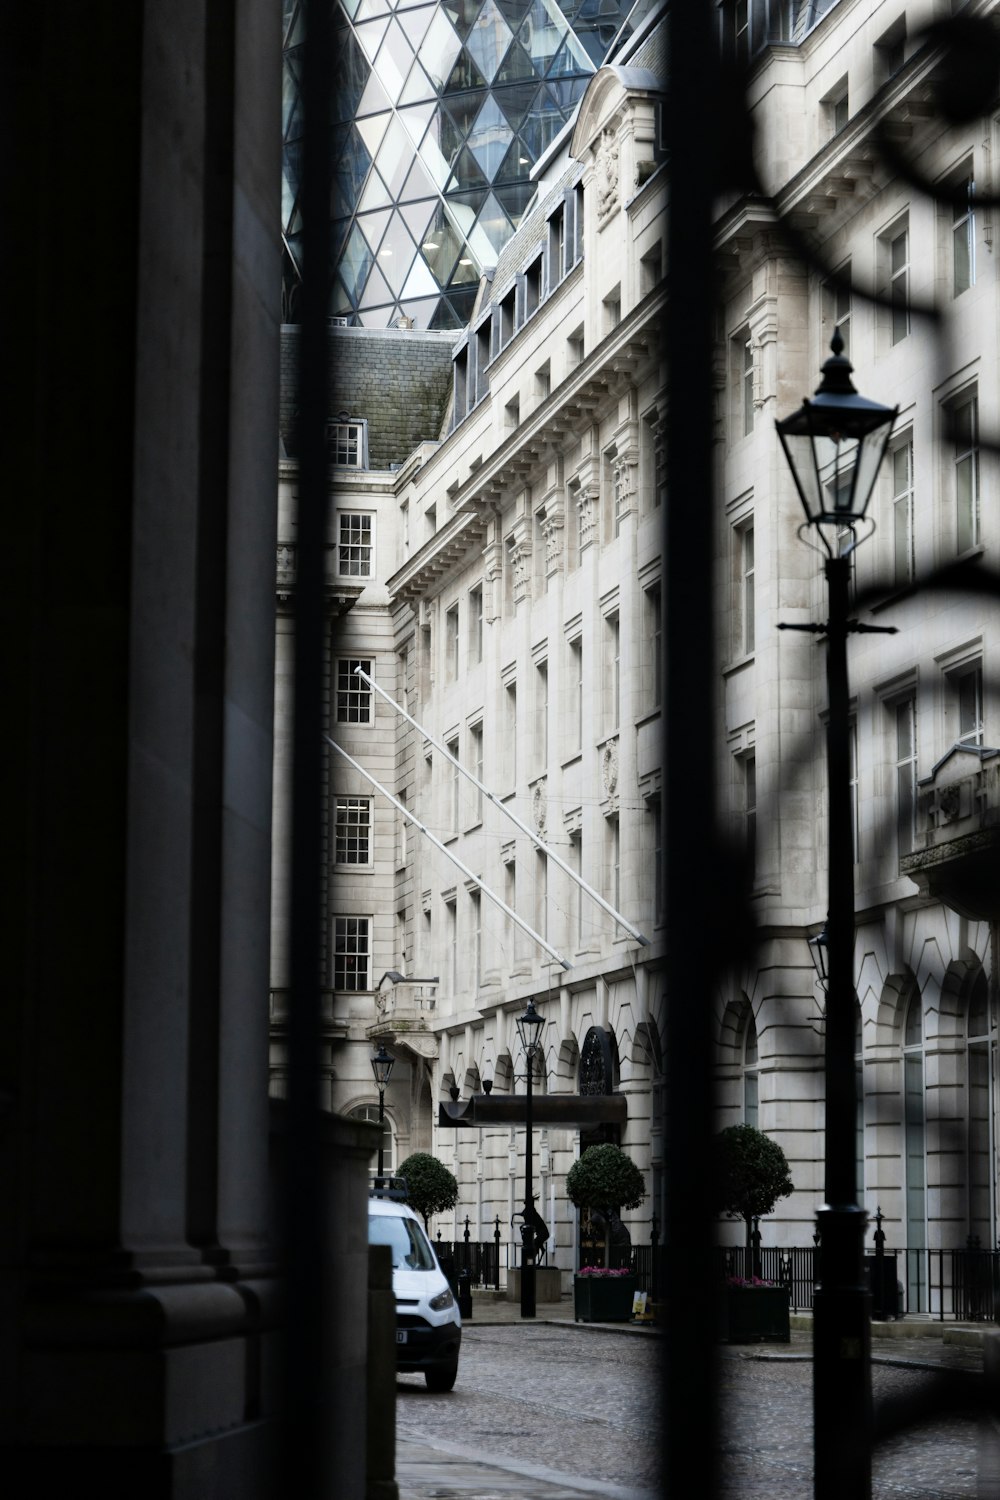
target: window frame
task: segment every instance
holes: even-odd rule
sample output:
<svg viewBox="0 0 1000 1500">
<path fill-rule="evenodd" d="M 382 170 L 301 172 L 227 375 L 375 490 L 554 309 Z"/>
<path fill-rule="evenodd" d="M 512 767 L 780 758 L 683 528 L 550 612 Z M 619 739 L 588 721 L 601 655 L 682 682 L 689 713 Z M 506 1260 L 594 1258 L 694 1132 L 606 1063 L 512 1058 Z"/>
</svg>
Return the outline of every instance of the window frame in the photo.
<svg viewBox="0 0 1000 1500">
<path fill-rule="evenodd" d="M 364 993 L 373 990 L 371 967 L 373 931 L 373 920 L 372 915 L 334 914 L 332 986 L 336 993 Z M 346 975 L 346 971 L 340 962 L 342 954 L 347 959 L 363 951 L 365 962 L 363 972 L 365 983 L 338 983 L 338 975 Z M 356 948 L 353 952 L 340 946 L 342 925 L 344 942 L 351 935 L 360 940 L 362 925 L 364 930 L 364 950 Z M 358 925 L 353 934 L 346 930 L 351 922 Z"/>
<path fill-rule="evenodd" d="M 375 572 L 375 513 L 371 511 L 338 508 L 336 512 L 337 550 L 337 575 L 341 578 L 373 579 Z M 362 523 L 362 540 L 352 539 L 350 532 L 352 523 Z M 357 567 L 345 566 L 345 553 L 350 554 L 355 552 L 360 555 L 355 559 L 348 557 L 348 563 L 356 561 Z M 348 526 L 348 539 L 344 539 L 344 525 Z M 363 531 L 367 524 L 367 542 L 363 538 Z"/>
<path fill-rule="evenodd" d="M 368 469 L 368 424 L 367 419 L 350 416 L 346 413 L 339 413 L 336 417 L 328 419 L 326 426 L 327 461 L 334 467 Z"/>
<path fill-rule="evenodd" d="M 373 727 L 375 720 L 374 690 L 363 680 L 354 676 L 354 668 L 360 666 L 369 676 L 373 676 L 373 658 L 345 657 L 341 656 L 336 659 L 335 718 L 337 724 L 359 727 Z M 350 710 L 352 702 L 360 709 L 365 708 L 365 716 L 352 716 Z M 346 699 L 347 713 L 342 712 Z"/>
<path fill-rule="evenodd" d="M 357 870 L 372 869 L 374 864 L 374 820 L 373 797 L 362 795 L 336 793 L 334 799 L 334 863 L 337 868 Z M 341 847 L 352 841 L 347 829 L 364 827 L 364 858 L 341 857 Z M 342 811 L 348 813 L 362 810 L 366 811 L 363 825 L 341 816 Z M 355 842 L 360 846 L 363 836 L 359 833 L 353 836 Z"/>
</svg>

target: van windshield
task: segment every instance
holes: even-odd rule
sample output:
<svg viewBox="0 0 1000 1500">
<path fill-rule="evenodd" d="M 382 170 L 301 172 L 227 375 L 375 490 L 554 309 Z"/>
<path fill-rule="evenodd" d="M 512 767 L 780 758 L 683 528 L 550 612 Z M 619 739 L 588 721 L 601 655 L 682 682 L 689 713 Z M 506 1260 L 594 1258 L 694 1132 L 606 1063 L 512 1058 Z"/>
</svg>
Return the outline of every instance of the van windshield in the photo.
<svg viewBox="0 0 1000 1500">
<path fill-rule="evenodd" d="M 391 1248 L 393 1267 L 404 1266 L 409 1269 L 423 1271 L 434 1270 L 436 1266 L 432 1250 L 421 1227 L 413 1220 L 401 1217 L 371 1214 L 368 1220 L 368 1239 L 370 1244 L 387 1245 Z"/>
</svg>

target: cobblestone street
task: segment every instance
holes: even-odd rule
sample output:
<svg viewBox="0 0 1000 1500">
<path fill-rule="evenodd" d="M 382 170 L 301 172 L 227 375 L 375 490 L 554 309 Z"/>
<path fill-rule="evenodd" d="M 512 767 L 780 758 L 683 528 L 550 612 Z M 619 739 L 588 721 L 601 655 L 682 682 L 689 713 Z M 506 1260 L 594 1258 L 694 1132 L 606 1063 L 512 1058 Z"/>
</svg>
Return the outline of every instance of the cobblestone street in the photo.
<svg viewBox="0 0 1000 1500">
<path fill-rule="evenodd" d="M 610 1500 L 654 1500 L 657 1488 L 659 1338 L 643 1332 L 540 1322 L 534 1325 L 466 1326 L 458 1384 L 449 1395 L 430 1395 L 419 1376 L 401 1376 L 397 1382 L 400 1500 L 509 1500 L 572 1500 L 597 1495 Z M 721 1500 L 808 1500 L 812 1493 L 812 1394 L 811 1337 L 795 1334 L 787 1352 L 746 1347 L 719 1350 L 720 1394 Z M 873 1500 L 998 1500 L 1000 1488 L 979 1444 L 980 1435 L 995 1443 L 995 1429 L 981 1429 L 976 1415 L 954 1414 L 883 1445 L 874 1458 Z M 916 1394 L 942 1363 L 966 1373 L 982 1370 L 982 1350 L 945 1350 L 938 1340 L 904 1339 L 884 1342 L 874 1350 L 873 1385 L 876 1401 Z"/>
</svg>

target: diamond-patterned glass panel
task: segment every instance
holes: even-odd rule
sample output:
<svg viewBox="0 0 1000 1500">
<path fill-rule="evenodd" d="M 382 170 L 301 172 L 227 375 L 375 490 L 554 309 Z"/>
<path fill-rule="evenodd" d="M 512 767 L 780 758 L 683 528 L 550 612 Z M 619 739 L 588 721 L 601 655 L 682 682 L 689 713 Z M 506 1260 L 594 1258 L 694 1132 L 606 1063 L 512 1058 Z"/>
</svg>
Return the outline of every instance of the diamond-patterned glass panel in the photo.
<svg viewBox="0 0 1000 1500">
<path fill-rule="evenodd" d="M 488 0 L 335 0 L 334 176 L 331 206 L 337 246 L 331 312 L 369 326 L 386 326 L 405 312 L 421 327 L 458 328 L 468 319 L 482 270 L 494 263 L 533 195 L 527 172 L 570 116 L 591 75 L 602 63 L 630 8 L 618 0 Z M 291 258 L 284 256 L 285 306 L 293 307 L 300 220 L 297 204 L 301 172 L 301 50 L 304 30 L 300 0 L 282 0 L 286 68 L 283 93 L 282 223 Z"/>
</svg>

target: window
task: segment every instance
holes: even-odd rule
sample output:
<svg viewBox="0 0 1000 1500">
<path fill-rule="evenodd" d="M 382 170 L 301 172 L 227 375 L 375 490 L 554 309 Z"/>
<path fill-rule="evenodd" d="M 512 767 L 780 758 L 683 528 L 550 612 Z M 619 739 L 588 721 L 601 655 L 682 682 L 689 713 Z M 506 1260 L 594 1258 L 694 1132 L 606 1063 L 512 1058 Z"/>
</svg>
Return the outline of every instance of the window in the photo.
<svg viewBox="0 0 1000 1500">
<path fill-rule="evenodd" d="M 541 937 L 547 940 L 548 934 L 547 908 L 548 860 L 546 854 L 536 850 L 535 857 L 535 896 L 534 927 Z"/>
<path fill-rule="evenodd" d="M 569 662 L 567 716 L 569 747 L 573 752 L 582 749 L 583 737 L 583 648 L 582 637 L 578 636 L 568 643 L 568 658 Z"/>
<path fill-rule="evenodd" d="M 453 835 L 459 831 L 460 806 L 460 787 L 461 773 L 457 765 L 450 760 L 447 764 L 448 786 L 448 827 Z M 454 759 L 458 761 L 459 742 L 457 737 L 445 743 L 445 748 Z"/>
<path fill-rule="evenodd" d="M 444 901 L 446 972 L 448 991 L 453 996 L 457 994 L 458 984 L 457 904 L 453 895 Z"/>
<path fill-rule="evenodd" d="M 616 911 L 620 910 L 620 827 L 618 815 L 606 818 L 607 881 L 606 885 L 607 899 Z M 616 936 L 619 930 L 616 926 Z"/>
<path fill-rule="evenodd" d="M 515 333 L 516 287 L 511 287 L 507 294 L 503 297 L 499 304 L 500 322 L 499 344 L 501 349 L 509 343 Z"/>
<path fill-rule="evenodd" d="M 926 1243 L 924 1059 L 922 1023 L 922 998 L 916 990 L 910 998 L 905 1017 L 903 1062 L 904 1096 L 906 1247 L 909 1252 L 924 1250 Z M 911 1311 L 927 1310 L 926 1285 L 923 1277 L 920 1255 L 908 1254 L 908 1306 Z"/>
<path fill-rule="evenodd" d="M 536 662 L 535 671 L 535 720 L 534 743 L 536 764 L 542 771 L 547 767 L 548 759 L 548 666 L 547 659 Z"/>
<path fill-rule="evenodd" d="M 952 191 L 958 195 L 951 207 L 952 221 L 951 235 L 952 245 L 952 294 L 957 297 L 973 285 L 975 280 L 975 220 L 973 204 L 974 196 L 974 180 L 969 172 L 952 185 Z"/>
<path fill-rule="evenodd" d="M 649 705 L 656 706 L 661 702 L 663 666 L 662 649 L 662 627 L 661 586 L 658 581 L 644 590 L 645 638 L 648 648 L 647 655 L 649 676 L 646 685 Z"/>
<path fill-rule="evenodd" d="M 743 1038 L 742 1056 L 743 1068 L 743 1123 L 756 1129 L 758 1125 L 759 1111 L 759 1102 L 758 1043 L 757 1032 L 752 1012 L 748 1009 Z"/>
<path fill-rule="evenodd" d="M 618 728 L 620 721 L 620 689 L 621 685 L 620 658 L 620 629 L 618 612 L 605 617 L 604 629 L 605 635 L 605 678 L 606 730 L 611 733 Z"/>
<path fill-rule="evenodd" d="M 518 427 L 520 420 L 520 400 L 519 396 L 515 396 L 512 400 L 505 404 L 504 410 L 505 426 L 507 430 L 513 430 Z"/>
<path fill-rule="evenodd" d="M 468 626 L 469 630 L 469 661 L 472 666 L 479 663 L 483 660 L 483 584 L 477 584 L 469 592 Z"/>
<path fill-rule="evenodd" d="M 583 362 L 584 356 L 584 330 L 582 326 L 567 335 L 567 367 L 570 372 Z"/>
<path fill-rule="evenodd" d="M 584 250 L 585 208 L 585 190 L 582 182 L 578 182 L 574 187 L 573 196 L 573 213 L 574 249 L 573 260 L 574 264 L 582 258 Z"/>
<path fill-rule="evenodd" d="M 535 391 L 536 399 L 539 404 L 548 398 L 551 390 L 551 384 L 550 361 L 547 360 L 535 373 Z"/>
<path fill-rule="evenodd" d="M 372 519 L 370 515 L 339 512 L 338 517 L 338 571 L 341 576 L 360 577 L 366 578 L 372 576 Z"/>
<path fill-rule="evenodd" d="M 517 751 L 518 726 L 517 721 L 517 686 L 514 680 L 505 685 L 505 724 L 504 735 L 507 754 L 508 786 L 516 787 L 518 766 Z"/>
<path fill-rule="evenodd" d="M 894 580 L 898 587 L 912 582 L 914 576 L 913 495 L 913 453 L 912 440 L 908 439 L 892 451 L 893 560 Z"/>
<path fill-rule="evenodd" d="M 337 797 L 335 809 L 335 860 L 338 865 L 358 865 L 365 866 L 371 864 L 371 801 L 368 797 Z"/>
<path fill-rule="evenodd" d="M 755 648 L 755 535 L 753 522 L 749 521 L 737 526 L 734 531 L 735 593 L 735 607 L 733 612 L 734 632 L 733 650 L 736 657 L 751 654 Z"/>
<path fill-rule="evenodd" d="M 733 339 L 733 359 L 738 400 L 737 432 L 742 436 L 747 436 L 753 431 L 755 418 L 754 395 L 754 356 L 753 343 L 748 329 L 745 329 Z"/>
<path fill-rule="evenodd" d="M 851 347 L 851 322 L 852 304 L 851 281 L 851 264 L 848 262 L 839 269 L 838 280 L 827 283 L 826 290 L 827 314 L 828 325 L 840 334 L 843 341 L 843 355 L 850 359 Z"/>
<path fill-rule="evenodd" d="M 524 282 L 524 295 L 525 299 L 524 314 L 525 321 L 532 316 L 538 307 L 542 296 L 543 280 L 543 258 L 540 254 L 526 270 Z"/>
<path fill-rule="evenodd" d="M 824 102 L 826 117 L 831 134 L 838 134 L 846 125 L 849 118 L 849 99 L 848 80 L 845 76 L 836 86 Z"/>
<path fill-rule="evenodd" d="M 969 999 L 967 1016 L 968 1118 L 968 1152 L 969 1166 L 968 1227 L 970 1243 L 988 1251 L 992 1243 L 993 1202 L 991 1161 L 993 1157 L 991 1094 L 992 1058 L 994 1044 L 992 1040 L 987 980 L 981 968 L 976 977 Z"/>
<path fill-rule="evenodd" d="M 474 988 L 478 990 L 482 981 L 482 905 L 481 892 L 473 889 L 470 893 L 470 922 L 472 938 L 472 976 Z"/>
<path fill-rule="evenodd" d="M 469 356 L 468 347 L 464 347 L 456 356 L 453 362 L 454 397 L 453 404 L 453 425 L 457 426 L 465 417 L 468 407 L 468 376 Z"/>
<path fill-rule="evenodd" d="M 856 864 L 859 859 L 859 796 L 857 723 L 852 719 L 848 728 L 850 813 L 851 825 L 852 855 L 853 860 Z"/>
<path fill-rule="evenodd" d="M 483 782 L 484 774 L 484 730 L 482 722 L 470 726 L 471 769 L 478 781 Z M 482 821 L 483 813 L 483 792 L 477 787 L 473 787 L 474 795 L 474 816 L 477 823 Z"/>
<path fill-rule="evenodd" d="M 578 880 L 570 881 L 569 894 L 569 929 L 571 943 L 578 946 L 583 942 L 583 892 Z M 578 829 L 570 833 L 567 863 L 574 874 L 579 878 L 582 874 L 582 831 Z"/>
<path fill-rule="evenodd" d="M 337 668 L 337 723 L 368 724 L 372 723 L 372 691 L 367 682 L 355 674 L 355 669 L 359 667 L 370 676 L 372 666 L 371 659 L 338 659 Z"/>
<path fill-rule="evenodd" d="M 976 662 L 949 674 L 949 682 L 952 698 L 952 706 L 957 733 L 955 737 L 955 743 L 973 746 L 982 746 L 984 741 L 983 680 L 982 662 Z"/>
<path fill-rule="evenodd" d="M 744 756 L 742 763 L 743 777 L 743 809 L 744 839 L 748 870 L 753 878 L 756 872 L 756 819 L 757 811 L 756 766 L 755 755 Z"/>
<path fill-rule="evenodd" d="M 488 366 L 490 361 L 490 338 L 491 324 L 488 318 L 478 327 L 475 337 L 476 366 L 475 371 L 475 398 L 477 402 L 485 396 L 489 388 Z"/>
<path fill-rule="evenodd" d="M 327 443 L 329 462 L 338 466 L 365 467 L 365 449 L 366 423 L 361 421 L 338 420 L 327 423 Z"/>
<path fill-rule="evenodd" d="M 948 409 L 950 433 L 954 448 L 957 551 L 962 553 L 979 544 L 980 532 L 979 454 L 978 431 L 978 403 L 976 394 L 968 394 L 951 403 Z"/>
<path fill-rule="evenodd" d="M 640 291 L 643 296 L 647 295 L 655 289 L 662 278 L 662 266 L 663 262 L 662 245 L 659 241 L 640 259 Z"/>
<path fill-rule="evenodd" d="M 902 68 L 905 58 L 906 25 L 905 16 L 901 16 L 879 39 L 874 46 L 874 78 L 877 86 L 886 82 Z"/>
<path fill-rule="evenodd" d="M 459 671 L 459 612 L 457 603 L 447 609 L 445 615 L 445 670 L 446 680 L 450 682 L 457 679 Z"/>
<path fill-rule="evenodd" d="M 548 224 L 549 280 L 549 287 L 555 287 L 563 277 L 565 249 L 565 208 L 561 205 L 550 218 Z"/>
<path fill-rule="evenodd" d="M 619 283 L 603 300 L 603 330 L 605 334 L 609 334 L 617 327 L 621 320 L 621 292 Z"/>
<path fill-rule="evenodd" d="M 914 843 L 915 825 L 917 770 L 916 699 L 912 697 L 894 705 L 897 803 L 897 846 L 899 855 L 910 853 Z"/>
<path fill-rule="evenodd" d="M 368 917 L 345 916 L 334 918 L 334 967 L 333 988 L 340 991 L 362 991 L 371 988 L 369 976 L 370 923 Z"/>
<path fill-rule="evenodd" d="M 880 239 L 880 256 L 883 266 L 883 280 L 889 302 L 889 343 L 894 346 L 910 333 L 909 293 L 909 245 L 908 220 L 904 218 L 891 227 Z"/>
</svg>

